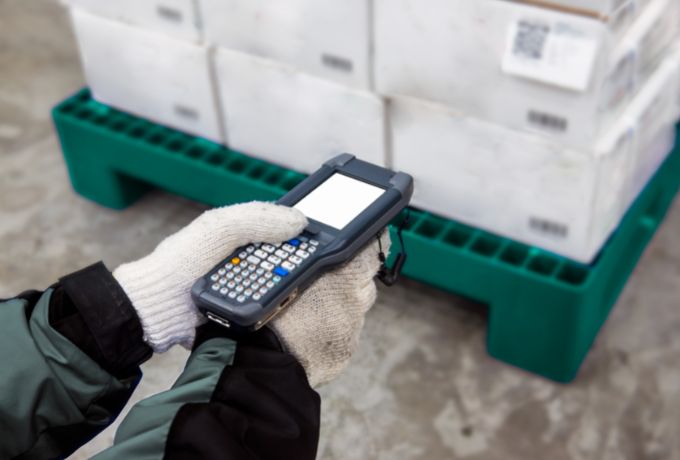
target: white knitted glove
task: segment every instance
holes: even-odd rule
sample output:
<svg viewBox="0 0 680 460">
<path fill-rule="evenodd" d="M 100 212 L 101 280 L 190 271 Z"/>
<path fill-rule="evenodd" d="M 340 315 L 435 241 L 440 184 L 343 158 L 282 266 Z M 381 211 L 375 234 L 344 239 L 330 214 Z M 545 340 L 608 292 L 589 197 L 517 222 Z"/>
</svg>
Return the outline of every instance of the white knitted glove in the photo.
<svg viewBox="0 0 680 460">
<path fill-rule="evenodd" d="M 190 294 L 193 283 L 239 247 L 256 242 L 279 243 L 299 235 L 307 224 L 306 216 L 294 209 L 269 203 L 253 202 L 207 211 L 182 230 L 166 239 L 149 255 L 137 261 L 122 265 L 115 270 L 113 275 L 130 299 L 140 319 L 143 328 L 145 341 L 157 352 L 163 352 L 178 343 L 191 348 L 195 335 L 195 328 L 205 321 L 195 307 Z"/>
<path fill-rule="evenodd" d="M 289 352 L 295 356 L 305 369 L 311 386 L 316 387 L 332 380 L 340 374 L 348 364 L 358 342 L 366 314 L 375 302 L 377 291 L 374 278 L 380 267 L 378 242 L 376 240 L 364 249 L 350 262 L 324 275 L 306 290 L 278 317 L 273 320 L 270 324 Z M 380 238 L 385 255 L 389 254 L 390 241 L 388 231 Z"/>
</svg>

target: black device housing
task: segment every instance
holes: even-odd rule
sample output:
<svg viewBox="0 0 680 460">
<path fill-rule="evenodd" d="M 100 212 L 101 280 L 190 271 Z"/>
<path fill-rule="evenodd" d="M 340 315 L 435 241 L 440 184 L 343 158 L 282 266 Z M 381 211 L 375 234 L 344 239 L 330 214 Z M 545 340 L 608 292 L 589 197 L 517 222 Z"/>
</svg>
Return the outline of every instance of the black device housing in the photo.
<svg viewBox="0 0 680 460">
<path fill-rule="evenodd" d="M 356 159 L 352 154 L 343 154 L 326 162 L 323 166 L 279 200 L 278 204 L 292 207 L 336 173 L 385 189 L 383 194 L 344 228 L 339 230 L 311 219 L 302 235 L 320 242 L 319 248 L 302 267 L 289 273 L 278 286 L 258 302 L 250 300 L 244 303 L 237 303 L 216 294 L 208 289 L 212 283 L 209 277 L 219 265 L 197 281 L 192 288 L 192 297 L 199 310 L 210 319 L 233 329 L 259 329 L 283 309 L 323 273 L 352 259 L 367 243 L 374 238 L 409 204 L 413 191 L 413 178 L 408 174 L 396 172 Z M 234 252 L 238 254 L 243 248 L 239 248 Z"/>
</svg>

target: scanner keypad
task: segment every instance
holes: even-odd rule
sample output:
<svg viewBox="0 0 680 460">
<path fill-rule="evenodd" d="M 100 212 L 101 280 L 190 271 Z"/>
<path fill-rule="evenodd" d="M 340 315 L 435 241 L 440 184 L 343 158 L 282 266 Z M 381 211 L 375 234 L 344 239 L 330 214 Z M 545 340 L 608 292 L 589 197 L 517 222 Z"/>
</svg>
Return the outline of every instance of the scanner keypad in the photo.
<svg viewBox="0 0 680 460">
<path fill-rule="evenodd" d="M 262 299 L 296 269 L 306 263 L 319 246 L 319 242 L 304 236 L 300 236 L 291 240 L 278 245 L 266 244 L 252 244 L 239 249 L 221 265 L 215 268 L 213 272 L 209 277 L 211 283 L 210 290 L 215 295 L 241 303 L 251 300 L 256 302 Z"/>
</svg>

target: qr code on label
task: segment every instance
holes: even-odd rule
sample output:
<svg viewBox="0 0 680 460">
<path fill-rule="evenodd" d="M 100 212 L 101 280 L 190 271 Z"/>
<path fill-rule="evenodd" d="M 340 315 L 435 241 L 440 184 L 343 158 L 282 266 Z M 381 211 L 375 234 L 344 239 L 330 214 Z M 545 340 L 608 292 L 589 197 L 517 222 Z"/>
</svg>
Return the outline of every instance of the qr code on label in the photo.
<svg viewBox="0 0 680 460">
<path fill-rule="evenodd" d="M 518 23 L 513 48 L 513 54 L 518 57 L 527 58 L 533 60 L 542 60 L 547 40 L 550 34 L 551 30 L 550 26 L 544 23 L 527 21 L 523 20 Z"/>
</svg>

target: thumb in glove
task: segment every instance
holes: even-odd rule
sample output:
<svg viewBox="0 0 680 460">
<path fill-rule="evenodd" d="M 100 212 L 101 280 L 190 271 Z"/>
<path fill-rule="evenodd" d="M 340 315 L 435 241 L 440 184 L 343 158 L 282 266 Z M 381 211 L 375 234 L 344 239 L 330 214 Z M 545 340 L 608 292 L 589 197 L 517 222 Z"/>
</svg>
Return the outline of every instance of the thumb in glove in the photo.
<svg viewBox="0 0 680 460">
<path fill-rule="evenodd" d="M 263 202 L 252 202 L 207 211 L 183 229 L 163 240 L 152 253 L 140 260 L 122 265 L 112 273 L 130 299 L 140 319 L 143 328 L 145 341 L 157 352 L 162 352 L 179 343 L 189 348 L 193 344 L 196 327 L 205 321 L 194 305 L 190 293 L 193 283 L 241 246 L 257 242 L 278 243 L 292 238 L 300 234 L 308 223 L 306 217 L 296 209 Z"/>
</svg>

